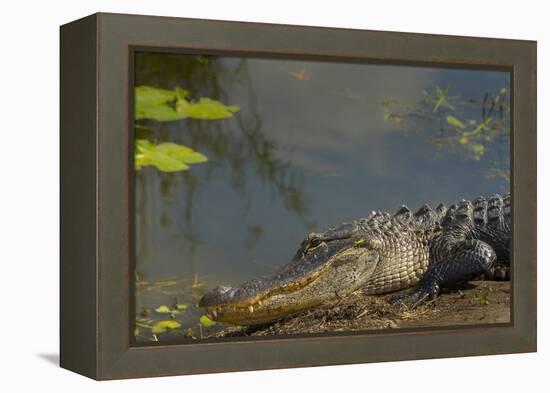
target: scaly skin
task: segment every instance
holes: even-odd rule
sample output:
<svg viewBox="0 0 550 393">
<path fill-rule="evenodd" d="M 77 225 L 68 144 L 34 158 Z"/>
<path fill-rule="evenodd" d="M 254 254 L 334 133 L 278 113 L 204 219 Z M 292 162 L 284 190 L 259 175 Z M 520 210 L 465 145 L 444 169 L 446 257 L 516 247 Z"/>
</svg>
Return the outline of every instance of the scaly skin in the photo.
<svg viewBox="0 0 550 393">
<path fill-rule="evenodd" d="M 266 323 L 347 295 L 358 290 L 370 295 L 383 294 L 415 287 L 412 291 L 391 298 L 391 303 L 404 303 L 415 306 L 438 294 L 441 288 L 454 286 L 484 274 L 487 278 L 507 279 L 509 270 L 510 198 L 496 195 L 489 198 L 479 198 L 471 202 L 463 200 L 447 209 L 442 204 L 434 211 L 426 204 L 413 214 L 404 206 L 393 215 L 373 212 L 369 217 L 330 228 L 322 233 L 312 233 L 304 239 L 292 261 L 268 277 L 249 281 L 235 288 L 220 286 L 203 296 L 199 303 L 211 319 L 234 324 L 249 325 Z"/>
</svg>

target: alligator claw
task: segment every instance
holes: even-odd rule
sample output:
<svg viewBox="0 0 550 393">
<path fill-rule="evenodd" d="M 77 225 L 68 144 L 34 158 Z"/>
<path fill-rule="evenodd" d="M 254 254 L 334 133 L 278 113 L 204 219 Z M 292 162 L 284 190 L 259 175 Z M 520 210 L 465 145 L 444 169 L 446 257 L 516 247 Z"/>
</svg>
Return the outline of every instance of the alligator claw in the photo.
<svg viewBox="0 0 550 393">
<path fill-rule="evenodd" d="M 413 309 L 417 307 L 433 297 L 435 296 L 429 292 L 420 290 L 414 290 L 409 292 L 396 295 L 390 297 L 389 302 L 392 305 L 399 305 L 401 304 L 409 306 L 409 308 Z"/>
</svg>

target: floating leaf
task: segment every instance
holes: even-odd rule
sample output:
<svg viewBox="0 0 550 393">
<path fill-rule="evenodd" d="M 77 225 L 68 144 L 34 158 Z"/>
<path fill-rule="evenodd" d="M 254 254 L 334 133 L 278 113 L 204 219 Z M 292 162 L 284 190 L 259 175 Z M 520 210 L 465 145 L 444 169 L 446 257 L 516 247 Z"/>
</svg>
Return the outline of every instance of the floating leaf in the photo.
<svg viewBox="0 0 550 393">
<path fill-rule="evenodd" d="M 207 157 L 202 154 L 195 151 L 191 148 L 173 143 L 163 143 L 156 145 L 150 141 L 142 139 L 136 140 L 135 163 L 136 171 L 145 166 L 151 165 L 162 171 L 167 172 L 181 171 L 190 169 L 188 164 L 196 164 L 208 161 Z"/>
<path fill-rule="evenodd" d="M 162 305 L 157 308 L 154 310 L 158 313 L 168 314 L 172 312 L 172 311 L 169 307 L 165 305 Z"/>
<path fill-rule="evenodd" d="M 193 164 L 202 163 L 208 161 L 207 157 L 204 155 L 198 152 L 193 152 L 186 155 L 181 158 L 185 163 L 189 164 Z"/>
<path fill-rule="evenodd" d="M 182 326 L 181 325 L 180 323 L 174 320 L 162 320 L 157 322 L 153 325 L 152 330 L 151 330 L 153 334 L 163 333 L 167 331 L 169 329 L 176 329 Z"/>
<path fill-rule="evenodd" d="M 480 157 L 484 154 L 485 150 L 485 149 L 484 145 L 478 144 L 472 144 L 470 147 L 471 151 L 475 154 L 476 157 Z"/>
<path fill-rule="evenodd" d="M 135 119 L 139 119 L 148 118 L 163 121 L 176 120 L 182 117 L 177 114 L 172 106 L 171 106 L 175 100 L 175 92 L 169 90 L 161 89 L 149 86 L 140 86 L 135 88 Z"/>
<path fill-rule="evenodd" d="M 135 119 L 151 119 L 159 121 L 172 121 L 187 118 L 191 118 L 207 120 L 222 119 L 232 117 L 235 112 L 239 111 L 239 106 L 227 106 L 219 101 L 208 98 L 200 98 L 198 102 L 192 102 L 188 100 L 189 91 L 178 87 L 172 91 L 148 86 L 140 86 L 135 88 Z"/>
<path fill-rule="evenodd" d="M 161 152 L 164 154 L 174 157 L 187 164 L 191 164 L 202 163 L 208 161 L 207 157 L 202 154 L 197 152 L 190 148 L 180 145 L 173 143 L 162 143 L 156 146 L 156 151 Z"/>
<path fill-rule="evenodd" d="M 480 133 L 480 132 L 485 130 L 488 126 L 491 123 L 492 119 L 491 117 L 486 117 L 483 121 L 483 122 L 479 124 L 477 128 L 473 131 L 472 130 L 472 134 L 475 134 Z"/>
<path fill-rule="evenodd" d="M 216 322 L 212 320 L 205 315 L 204 315 L 200 317 L 199 321 L 201 325 L 205 327 L 209 327 L 215 325 L 216 323 Z"/>
<path fill-rule="evenodd" d="M 136 96 L 136 100 L 140 103 L 151 104 L 163 104 L 172 100 L 174 100 L 175 91 L 167 90 L 149 86 L 140 86 L 135 89 Z M 177 92 L 181 92 L 182 89 Z"/>
<path fill-rule="evenodd" d="M 461 129 L 467 128 L 466 127 L 460 120 L 455 117 L 451 115 L 448 115 L 446 119 L 448 123 L 452 125 Z"/>
<path fill-rule="evenodd" d="M 218 101 L 207 98 L 200 98 L 199 102 L 190 102 L 184 99 L 178 100 L 175 105 L 175 110 L 179 113 L 183 114 L 187 117 L 198 119 L 209 120 L 229 118 L 233 116 L 233 114 L 239 111 L 240 107 L 235 105 L 227 106 Z"/>
<path fill-rule="evenodd" d="M 176 99 L 184 99 L 189 96 L 189 91 L 186 90 L 179 87 L 176 87 L 174 91 Z"/>
<path fill-rule="evenodd" d="M 176 304 L 176 309 L 179 310 L 184 310 L 188 308 L 190 306 L 186 304 Z"/>
<path fill-rule="evenodd" d="M 448 102 L 447 97 L 447 96 L 450 86 L 448 86 L 444 89 L 442 89 L 438 87 L 436 87 L 434 91 L 435 93 L 436 99 L 436 103 L 433 109 L 433 112 L 436 112 L 439 108 L 444 107 L 446 107 L 454 111 L 454 107 Z"/>
<path fill-rule="evenodd" d="M 151 165 L 155 166 L 158 169 L 165 172 L 170 172 L 188 170 L 190 167 L 176 158 L 162 153 L 153 151 L 148 154 L 151 160 Z"/>
</svg>

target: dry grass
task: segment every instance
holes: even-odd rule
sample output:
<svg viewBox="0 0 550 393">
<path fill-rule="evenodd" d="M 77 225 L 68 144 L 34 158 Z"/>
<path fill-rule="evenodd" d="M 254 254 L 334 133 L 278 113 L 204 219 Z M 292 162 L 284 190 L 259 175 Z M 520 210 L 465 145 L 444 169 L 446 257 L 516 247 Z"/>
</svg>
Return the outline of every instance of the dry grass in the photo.
<svg viewBox="0 0 550 393">
<path fill-rule="evenodd" d="M 435 300 L 413 309 L 403 306 L 393 306 L 387 303 L 388 296 L 367 296 L 358 292 L 332 303 L 316 307 L 301 313 L 290 316 L 269 325 L 257 327 L 231 327 L 210 337 L 249 336 L 257 336 L 352 331 L 390 329 L 417 327 L 450 326 L 468 324 L 483 324 L 510 321 L 510 282 L 478 281 L 469 284 L 463 288 L 445 293 Z"/>
</svg>

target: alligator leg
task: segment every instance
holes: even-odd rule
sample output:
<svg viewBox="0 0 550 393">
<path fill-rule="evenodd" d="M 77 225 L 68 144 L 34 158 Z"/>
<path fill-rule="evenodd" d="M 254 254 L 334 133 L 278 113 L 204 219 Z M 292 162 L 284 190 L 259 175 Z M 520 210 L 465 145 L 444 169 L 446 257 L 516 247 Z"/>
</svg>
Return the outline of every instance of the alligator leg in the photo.
<svg viewBox="0 0 550 393">
<path fill-rule="evenodd" d="M 413 308 L 438 295 L 442 288 L 449 288 L 467 282 L 489 270 L 496 260 L 496 254 L 492 247 L 483 241 L 477 240 L 466 240 L 461 243 L 456 252 L 446 259 L 431 265 L 415 288 L 406 293 L 393 296 L 389 300 L 391 304 L 405 304 L 409 305 Z"/>
</svg>

